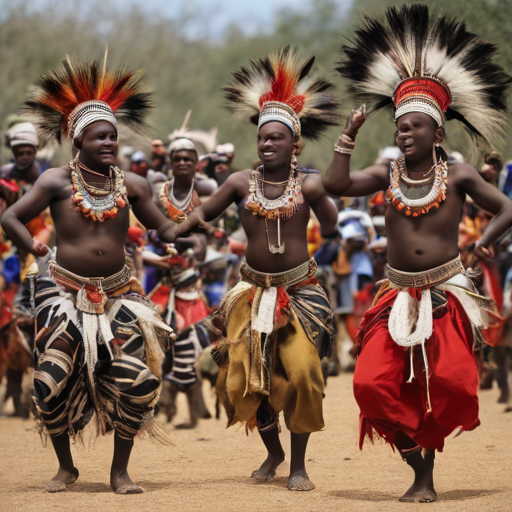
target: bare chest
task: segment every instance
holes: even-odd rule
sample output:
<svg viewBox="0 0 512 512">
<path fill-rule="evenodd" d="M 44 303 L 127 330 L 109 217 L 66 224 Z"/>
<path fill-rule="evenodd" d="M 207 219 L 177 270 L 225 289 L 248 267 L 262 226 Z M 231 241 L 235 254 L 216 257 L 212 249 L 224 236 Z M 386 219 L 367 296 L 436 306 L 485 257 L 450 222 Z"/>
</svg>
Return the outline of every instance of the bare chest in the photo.
<svg viewBox="0 0 512 512">
<path fill-rule="evenodd" d="M 457 236 L 459 223 L 461 218 L 464 201 L 453 184 L 449 184 L 447 190 L 446 199 L 440 203 L 439 207 L 433 207 L 426 214 L 422 214 L 416 217 L 406 215 L 393 206 L 389 204 L 386 211 L 386 230 L 389 241 L 392 242 L 394 238 L 406 239 L 410 236 L 423 236 L 427 237 L 431 234 L 449 236 Z"/>
<path fill-rule="evenodd" d="M 124 241 L 129 225 L 129 206 L 118 210 L 114 218 L 107 219 L 102 222 L 97 222 L 85 217 L 72 200 L 70 185 L 67 197 L 60 198 L 52 202 L 50 206 L 52 217 L 54 221 L 58 239 L 62 241 L 76 239 L 83 237 L 93 237 L 110 238 Z"/>
</svg>

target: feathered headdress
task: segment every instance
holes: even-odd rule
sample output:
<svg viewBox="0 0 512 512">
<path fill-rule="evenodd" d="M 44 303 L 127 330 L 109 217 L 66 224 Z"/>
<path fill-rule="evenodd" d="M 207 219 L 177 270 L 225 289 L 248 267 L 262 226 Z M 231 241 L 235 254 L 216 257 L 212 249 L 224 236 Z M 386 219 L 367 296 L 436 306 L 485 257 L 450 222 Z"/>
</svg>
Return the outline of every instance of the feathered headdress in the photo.
<svg viewBox="0 0 512 512">
<path fill-rule="evenodd" d="M 45 142 L 54 138 L 60 142 L 62 133 L 73 141 L 92 123 L 101 120 L 109 121 L 117 129 L 117 120 L 140 130 L 145 128 L 145 118 L 148 110 L 151 106 L 151 95 L 143 90 L 142 73 L 129 71 L 122 66 L 114 70 L 107 69 L 107 50 L 101 69 L 97 62 L 87 62 L 73 63 L 69 57 L 64 60 L 61 68 L 51 70 L 45 73 L 35 82 L 34 87 L 24 105 L 24 110 L 33 116 L 41 138 Z"/>
<path fill-rule="evenodd" d="M 349 81 L 349 90 L 358 101 L 365 102 L 369 114 L 389 105 L 395 106 L 395 119 L 409 112 L 422 112 L 428 114 L 441 126 L 447 120 L 456 119 L 462 122 L 473 137 L 479 137 L 489 142 L 501 134 L 507 122 L 506 111 L 506 94 L 511 78 L 501 67 L 492 61 L 497 49 L 495 45 L 467 31 L 464 22 L 451 20 L 444 16 L 431 20 L 426 5 L 415 4 L 398 8 L 393 7 L 386 10 L 387 26 L 373 17 L 365 17 L 364 27 L 356 31 L 356 37 L 352 44 L 342 46 L 343 60 L 339 63 L 338 72 Z"/>
<path fill-rule="evenodd" d="M 235 82 L 224 88 L 227 100 L 231 103 L 229 108 L 241 118 L 248 119 L 259 127 L 270 121 L 278 121 L 284 123 L 292 130 L 295 140 L 299 140 L 302 135 L 307 138 L 316 138 L 325 127 L 337 124 L 337 111 L 339 103 L 334 93 L 334 86 L 325 80 L 308 76 L 314 62 L 314 57 L 304 60 L 299 57 L 294 46 L 286 46 L 264 58 L 250 61 L 251 69 L 243 68 L 238 72 L 232 73 Z"/>
</svg>

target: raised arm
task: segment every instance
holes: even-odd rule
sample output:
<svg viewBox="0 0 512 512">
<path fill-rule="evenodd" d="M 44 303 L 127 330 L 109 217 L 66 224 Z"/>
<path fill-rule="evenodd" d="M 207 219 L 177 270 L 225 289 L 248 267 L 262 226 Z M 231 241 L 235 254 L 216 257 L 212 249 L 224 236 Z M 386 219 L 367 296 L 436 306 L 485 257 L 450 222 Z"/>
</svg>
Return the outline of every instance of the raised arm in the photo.
<svg viewBox="0 0 512 512">
<path fill-rule="evenodd" d="M 329 198 L 323 186 L 320 174 L 309 174 L 304 180 L 302 188 L 302 192 L 305 200 L 310 206 L 314 212 L 320 223 L 321 231 L 322 236 L 331 236 L 336 230 L 337 226 L 338 212 L 335 204 L 333 200 Z"/>
<path fill-rule="evenodd" d="M 495 215 L 489 223 L 478 244 L 486 249 L 512 227 L 512 201 L 495 187 L 485 181 L 473 167 L 467 164 L 459 164 L 452 167 L 452 173 L 457 181 L 463 194 L 468 194 L 478 206 Z"/>
<path fill-rule="evenodd" d="M 63 189 L 63 182 L 59 177 L 60 169 L 52 169 L 47 171 L 39 177 L 29 191 L 21 198 L 4 212 L 1 219 L 1 225 L 7 235 L 18 248 L 38 256 L 43 256 L 49 251 L 48 247 L 40 241 L 35 241 L 28 230 L 25 226 L 28 222 L 36 217 L 49 206 L 52 200 Z"/>
<path fill-rule="evenodd" d="M 345 128 L 340 136 L 336 145 L 339 151 L 334 151 L 333 159 L 324 178 L 323 183 L 326 191 L 335 196 L 345 196 L 354 197 L 370 195 L 387 188 L 389 184 L 389 172 L 386 166 L 382 165 L 377 165 L 371 166 L 364 170 L 354 173 L 350 173 L 350 157 L 355 145 L 355 141 L 358 131 L 366 120 L 364 105 L 358 109 L 351 111 L 348 117 Z"/>
</svg>

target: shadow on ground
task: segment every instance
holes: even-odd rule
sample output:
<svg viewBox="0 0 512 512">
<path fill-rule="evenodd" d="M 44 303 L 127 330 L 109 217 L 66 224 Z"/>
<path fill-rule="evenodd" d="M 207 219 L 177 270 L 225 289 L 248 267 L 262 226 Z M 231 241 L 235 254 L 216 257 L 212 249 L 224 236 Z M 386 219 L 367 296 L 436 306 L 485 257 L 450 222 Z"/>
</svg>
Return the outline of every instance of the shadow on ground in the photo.
<svg viewBox="0 0 512 512">
<path fill-rule="evenodd" d="M 72 493 L 109 493 L 114 494 L 109 484 L 102 482 L 85 482 L 81 481 L 67 487 L 67 492 Z M 147 492 L 157 491 L 172 488 L 172 482 L 135 482 L 139 485 Z"/>
<path fill-rule="evenodd" d="M 463 501 L 463 500 L 476 498 L 498 494 L 505 491 L 498 489 L 463 489 L 461 490 L 455 490 L 444 492 L 438 493 L 439 499 L 441 501 Z"/>
<path fill-rule="evenodd" d="M 397 501 L 399 497 L 398 495 L 391 494 L 373 491 L 349 490 L 342 490 L 329 493 L 333 497 L 351 500 L 360 501 L 380 502 L 387 501 Z M 504 492 L 503 490 L 481 489 L 461 489 L 438 493 L 439 501 L 462 501 L 496 494 Z"/>
</svg>

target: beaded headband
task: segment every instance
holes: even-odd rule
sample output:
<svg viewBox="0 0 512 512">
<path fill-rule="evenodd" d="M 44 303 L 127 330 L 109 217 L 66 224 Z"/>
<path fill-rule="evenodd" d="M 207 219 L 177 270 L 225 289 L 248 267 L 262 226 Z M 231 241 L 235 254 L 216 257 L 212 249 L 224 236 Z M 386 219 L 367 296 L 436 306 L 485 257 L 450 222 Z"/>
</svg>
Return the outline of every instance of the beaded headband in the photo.
<svg viewBox="0 0 512 512">
<path fill-rule="evenodd" d="M 427 114 L 435 120 L 439 126 L 443 126 L 445 119 L 445 113 L 451 103 L 451 94 L 447 85 L 440 80 L 429 77 L 412 77 L 401 82 L 396 89 L 393 98 L 396 109 L 395 114 L 395 121 L 402 115 L 413 112 L 419 112 Z"/>
<path fill-rule="evenodd" d="M 91 100 L 79 104 L 70 114 L 68 120 L 68 137 L 73 141 L 79 137 L 90 124 L 99 121 L 106 121 L 112 124 L 116 130 L 117 133 L 118 129 L 118 123 L 111 108 L 107 103 L 97 100 Z"/>
<path fill-rule="evenodd" d="M 300 140 L 301 136 L 301 125 L 298 117 L 293 109 L 286 104 L 274 101 L 264 102 L 259 116 L 258 125 L 258 130 L 265 124 L 272 121 L 281 122 L 290 128 L 296 141 Z"/>
</svg>

